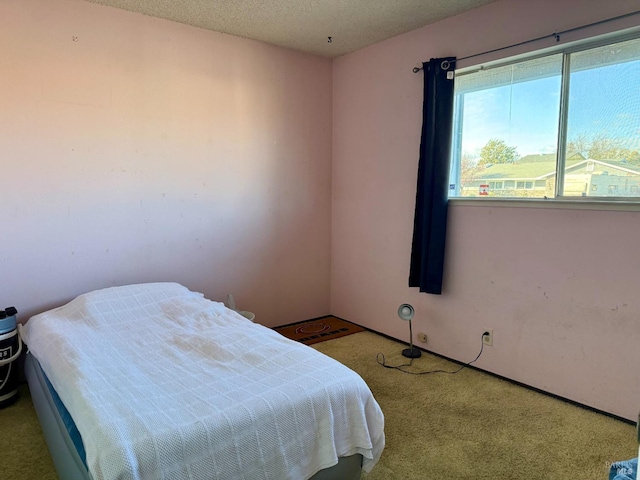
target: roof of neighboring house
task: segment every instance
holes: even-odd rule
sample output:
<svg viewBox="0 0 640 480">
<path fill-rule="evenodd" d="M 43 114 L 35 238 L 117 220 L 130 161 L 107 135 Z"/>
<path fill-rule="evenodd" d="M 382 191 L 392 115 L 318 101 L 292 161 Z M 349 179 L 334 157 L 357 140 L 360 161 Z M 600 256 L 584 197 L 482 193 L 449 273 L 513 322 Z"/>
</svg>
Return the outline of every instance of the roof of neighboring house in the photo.
<svg viewBox="0 0 640 480">
<path fill-rule="evenodd" d="M 625 171 L 629 173 L 640 174 L 640 165 L 630 163 L 625 160 L 605 160 L 607 161 L 589 160 L 606 167 L 607 166 L 613 167 L 613 168 Z"/>
<path fill-rule="evenodd" d="M 549 173 L 555 176 L 555 168 L 556 164 L 555 159 L 551 162 L 547 161 L 539 161 L 524 163 L 513 163 L 491 164 L 477 173 L 477 177 L 488 180 L 493 179 L 535 179 L 548 177 Z"/>
<path fill-rule="evenodd" d="M 476 178 L 484 180 L 505 179 L 514 179 L 543 180 L 555 175 L 556 163 L 555 154 L 543 154 L 539 155 L 531 155 L 524 157 L 515 163 L 493 164 L 478 172 Z M 588 162 L 592 162 L 602 166 L 624 171 L 628 173 L 636 174 L 640 175 L 640 165 L 630 164 L 623 160 L 608 160 L 604 161 L 588 159 L 584 159 L 581 155 L 577 154 L 566 160 L 567 170 L 573 170 L 581 167 Z"/>
</svg>

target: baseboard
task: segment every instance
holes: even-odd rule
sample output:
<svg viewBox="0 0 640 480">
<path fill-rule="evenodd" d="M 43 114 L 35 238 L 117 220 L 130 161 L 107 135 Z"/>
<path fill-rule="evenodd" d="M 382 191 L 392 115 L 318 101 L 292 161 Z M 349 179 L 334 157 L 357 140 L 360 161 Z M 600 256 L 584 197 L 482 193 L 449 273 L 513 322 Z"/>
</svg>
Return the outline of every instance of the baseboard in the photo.
<svg viewBox="0 0 640 480">
<path fill-rule="evenodd" d="M 508 382 L 565 402 L 570 404 L 620 421 L 630 425 L 638 425 L 635 421 L 595 408 L 567 398 L 512 379 L 472 365 L 467 365 L 466 363 L 429 350 L 418 346 L 414 344 L 414 348 L 418 348 L 422 351 L 460 365 L 466 365 L 466 367 L 492 376 Z M 409 345 L 408 343 L 391 336 L 356 323 L 342 318 L 335 315 L 328 315 L 359 326 L 367 331 L 371 332 L 404 345 Z"/>
<path fill-rule="evenodd" d="M 288 324 L 280 325 L 273 327 L 269 327 L 273 329 L 278 328 L 288 327 L 312 321 L 320 320 L 326 318 L 331 317 L 340 318 L 333 315 L 323 315 L 323 316 L 311 318 L 310 319 L 294 322 Z M 342 320 L 351 323 L 354 323 L 347 320 L 341 319 Z M 365 329 L 367 328 L 363 327 L 361 327 Z"/>
</svg>

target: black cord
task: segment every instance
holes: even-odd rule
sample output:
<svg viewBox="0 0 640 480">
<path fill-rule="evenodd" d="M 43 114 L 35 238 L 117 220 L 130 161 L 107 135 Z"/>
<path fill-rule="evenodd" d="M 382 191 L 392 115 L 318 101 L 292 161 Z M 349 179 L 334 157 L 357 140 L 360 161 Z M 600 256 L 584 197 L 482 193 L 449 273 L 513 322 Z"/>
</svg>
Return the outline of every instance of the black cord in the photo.
<svg viewBox="0 0 640 480">
<path fill-rule="evenodd" d="M 403 369 L 403 367 L 407 367 L 412 365 L 413 359 L 412 357 L 408 363 L 404 363 L 399 365 L 391 366 L 393 365 L 387 365 L 385 357 L 383 353 L 378 353 L 376 357 L 376 361 L 382 366 L 389 369 L 394 369 L 404 373 L 415 375 L 423 375 L 435 373 L 455 374 L 477 361 L 480 357 L 483 351 L 484 341 L 482 341 L 481 346 L 480 352 L 478 354 L 475 359 L 463 365 L 455 371 L 437 370 L 431 370 L 427 371 L 415 372 L 408 371 Z M 481 339 L 483 340 L 484 336 L 484 332 Z M 381 356 L 382 362 L 380 359 Z"/>
</svg>

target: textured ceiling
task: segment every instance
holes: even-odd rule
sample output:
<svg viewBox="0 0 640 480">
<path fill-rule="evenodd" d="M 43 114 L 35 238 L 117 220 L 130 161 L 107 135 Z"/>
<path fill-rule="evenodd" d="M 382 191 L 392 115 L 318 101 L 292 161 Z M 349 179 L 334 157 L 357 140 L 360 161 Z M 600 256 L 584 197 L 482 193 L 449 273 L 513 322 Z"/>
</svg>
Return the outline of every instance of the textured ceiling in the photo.
<svg viewBox="0 0 640 480">
<path fill-rule="evenodd" d="M 92 2 L 212 30 L 262 41 L 276 45 L 332 58 L 348 53 L 372 44 L 480 6 L 496 0 L 87 0 Z M 328 37 L 332 37 L 332 42 L 328 43 Z"/>
</svg>

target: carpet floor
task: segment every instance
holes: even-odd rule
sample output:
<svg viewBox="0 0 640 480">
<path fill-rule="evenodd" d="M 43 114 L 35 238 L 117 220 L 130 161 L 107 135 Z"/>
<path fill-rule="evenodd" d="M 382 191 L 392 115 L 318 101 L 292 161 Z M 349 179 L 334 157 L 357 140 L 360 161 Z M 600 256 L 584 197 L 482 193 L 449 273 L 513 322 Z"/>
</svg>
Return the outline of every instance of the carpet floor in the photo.
<svg viewBox="0 0 640 480">
<path fill-rule="evenodd" d="M 14 403 L 0 410 L 0 450 L 2 457 L 0 465 L 0 479 L 25 480 L 54 480 L 58 479 L 40 427 L 27 385 L 23 383 L 20 387 L 20 398 Z"/>
<path fill-rule="evenodd" d="M 456 375 L 436 374 L 415 376 L 384 368 L 377 363 L 376 355 L 383 352 L 389 364 L 404 363 L 400 352 L 405 345 L 364 330 L 359 333 L 315 344 L 311 347 L 336 359 L 359 373 L 367 383 L 385 414 L 386 447 L 379 462 L 371 473 L 363 475 L 363 480 L 485 480 L 563 480 L 569 478 L 584 480 L 606 480 L 611 462 L 637 457 L 637 446 L 634 426 L 471 369 L 465 369 Z M 0 410 L 0 451 L 2 455 L 0 479 L 55 480 L 56 476 L 26 385 L 22 385 L 20 398 L 15 404 Z M 435 356 L 426 354 L 414 361 L 414 370 L 457 369 L 458 365 Z"/>
<path fill-rule="evenodd" d="M 455 375 L 435 374 L 415 376 L 384 368 L 377 363 L 376 355 L 383 352 L 389 365 L 400 364 L 407 360 L 400 353 L 405 345 L 370 332 L 363 332 L 350 336 L 317 344 L 312 347 L 343 363 L 360 374 L 367 383 L 385 414 L 386 447 L 379 462 L 370 474 L 362 477 L 367 480 L 419 480 L 432 479 L 455 480 L 562 480 L 572 478 L 583 480 L 607 480 L 611 462 L 638 456 L 635 426 L 534 391 L 473 369 L 464 369 Z M 420 359 L 414 360 L 412 370 L 419 371 L 438 369 L 455 370 L 460 366 L 434 355 L 424 354 Z"/>
</svg>

